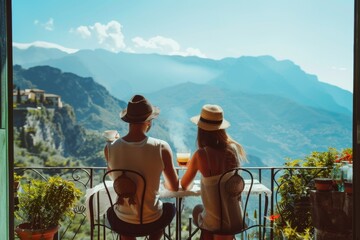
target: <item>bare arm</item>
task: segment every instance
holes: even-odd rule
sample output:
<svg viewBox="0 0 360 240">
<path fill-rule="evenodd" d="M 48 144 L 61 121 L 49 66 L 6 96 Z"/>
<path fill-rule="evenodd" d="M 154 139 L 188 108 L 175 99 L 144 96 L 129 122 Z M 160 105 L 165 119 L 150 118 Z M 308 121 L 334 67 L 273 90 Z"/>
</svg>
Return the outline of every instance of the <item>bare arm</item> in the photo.
<svg viewBox="0 0 360 240">
<path fill-rule="evenodd" d="M 105 159 L 108 163 L 108 156 L 109 158 L 108 153 L 108 146 L 107 143 L 104 147 L 104 151 L 103 149 L 104 153 Z"/>
<path fill-rule="evenodd" d="M 190 189 L 192 185 L 194 179 L 198 170 L 199 170 L 199 151 L 196 151 L 189 162 L 188 163 L 187 169 L 182 178 L 181 179 L 181 185 L 184 190 Z"/>
<path fill-rule="evenodd" d="M 107 165 L 107 171 L 110 171 L 111 169 L 109 166 L 108 160 L 109 162 L 108 149 L 108 144 L 106 144 L 104 148 L 104 154 Z M 114 179 L 112 175 L 112 173 L 110 173 L 111 180 L 112 179 Z"/>
<path fill-rule="evenodd" d="M 169 145 L 167 144 L 162 144 L 161 150 L 163 162 L 164 164 L 164 169 L 163 174 L 164 172 L 165 185 L 164 183 L 165 187 L 166 188 L 172 191 L 178 191 L 179 185 L 179 181 L 178 176 L 174 167 L 174 165 L 172 159 L 172 153 Z"/>
</svg>

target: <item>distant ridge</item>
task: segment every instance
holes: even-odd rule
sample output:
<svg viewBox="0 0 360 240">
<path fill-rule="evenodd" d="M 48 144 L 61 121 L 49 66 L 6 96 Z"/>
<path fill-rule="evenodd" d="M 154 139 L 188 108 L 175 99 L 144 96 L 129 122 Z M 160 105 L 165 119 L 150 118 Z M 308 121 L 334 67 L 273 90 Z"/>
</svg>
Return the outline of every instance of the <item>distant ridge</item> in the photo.
<svg viewBox="0 0 360 240">
<path fill-rule="evenodd" d="M 148 95 L 152 102 L 161 107 L 161 118 L 169 120 L 166 124 L 169 133 L 174 135 L 169 139 L 184 139 L 188 146 L 195 147 L 196 127 L 189 119 L 193 116 L 199 114 L 202 105 L 206 103 L 215 103 L 221 105 L 225 112 L 225 118 L 232 123 L 228 131 L 233 138 L 243 144 L 248 153 L 259 158 L 267 164 L 274 166 L 281 165 L 286 157 L 296 158 L 304 156 L 313 151 L 326 151 L 328 147 L 344 148 L 352 145 L 352 116 L 348 114 L 336 113 L 323 109 L 302 105 L 286 98 L 269 94 L 240 92 L 231 91 L 209 85 L 189 83 L 163 89 Z"/>
<path fill-rule="evenodd" d="M 47 66 L 39 66 L 25 69 L 18 65 L 14 66 L 14 84 L 22 89 L 29 88 L 38 88 L 61 96 L 62 101 L 71 105 L 74 109 L 78 122 L 89 129 L 102 131 L 103 130 L 111 128 L 115 128 L 119 129 L 123 128 L 117 118 L 119 112 L 126 106 L 125 102 L 117 99 L 109 94 L 109 92 L 102 86 L 97 83 L 91 78 L 83 78 L 71 73 L 63 72 L 59 69 Z"/>
<path fill-rule="evenodd" d="M 315 75 L 307 74 L 300 67 L 289 60 L 278 61 L 270 56 L 227 58 L 220 60 L 216 60 L 194 57 L 168 56 L 153 54 L 114 53 L 104 50 L 82 50 L 69 55 L 63 52 L 51 52 L 55 49 L 48 49 L 33 47 L 28 49 L 20 50 L 14 47 L 14 64 L 20 64 L 24 67 L 30 67 L 40 65 L 47 65 L 55 67 L 67 72 L 71 72 L 83 77 L 90 77 L 107 88 L 111 94 L 120 99 L 126 99 L 135 93 L 150 93 L 166 87 L 170 87 L 185 82 L 191 82 L 201 84 L 207 83 L 231 90 L 255 93 L 266 93 L 284 97 L 305 105 L 326 109 L 330 111 L 352 114 L 352 93 L 332 85 L 319 81 Z"/>
<path fill-rule="evenodd" d="M 15 75 L 25 83 L 29 81 L 36 86 L 50 88 L 53 83 L 61 93 L 55 92 L 51 89 L 44 89 L 60 95 L 69 96 L 65 101 L 76 98 L 72 103 L 79 119 L 86 127 L 97 131 L 112 127 L 124 132 L 124 125 L 119 125 L 118 113 L 125 105 L 130 96 L 136 93 L 144 94 L 156 105 L 160 107 L 161 111 L 159 118 L 155 121 L 151 131 L 152 136 L 167 140 L 176 152 L 178 143 L 196 149 L 196 126 L 189 121 L 190 116 L 199 114 L 202 105 L 206 103 L 220 104 L 224 109 L 226 118 L 232 123 L 229 133 L 244 146 L 249 155 L 259 164 L 276 166 L 281 165 L 286 157 L 297 158 L 302 157 L 313 151 L 326 151 L 328 147 L 343 148 L 352 146 L 352 93 L 318 80 L 315 75 L 308 74 L 290 60 L 279 61 L 270 56 L 227 58 L 220 60 L 205 59 L 194 57 L 166 56 L 151 54 L 112 53 L 104 50 L 84 50 L 71 54 L 56 51 L 47 53 L 47 49 L 31 48 L 24 50 L 14 50 L 14 63 L 21 60 L 24 65 L 15 71 Z M 31 51 L 42 53 L 31 58 Z"/>
<path fill-rule="evenodd" d="M 66 53 L 74 53 L 78 51 L 78 49 L 67 48 L 57 44 L 53 43 L 46 42 L 42 41 L 34 41 L 36 42 L 28 43 L 13 43 L 13 46 L 19 49 L 26 49 L 35 47 L 39 48 L 52 49 L 56 49 Z"/>
</svg>

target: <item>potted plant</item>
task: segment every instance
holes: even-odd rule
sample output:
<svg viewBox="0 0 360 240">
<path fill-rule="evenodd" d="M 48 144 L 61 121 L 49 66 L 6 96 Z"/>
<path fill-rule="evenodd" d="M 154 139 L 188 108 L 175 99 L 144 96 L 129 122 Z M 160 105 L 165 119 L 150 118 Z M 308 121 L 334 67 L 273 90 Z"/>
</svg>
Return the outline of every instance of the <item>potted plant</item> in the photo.
<svg viewBox="0 0 360 240">
<path fill-rule="evenodd" d="M 314 179 L 315 183 L 315 187 L 317 191 L 332 191 L 333 189 L 333 180 L 330 178 L 316 178 Z"/>
<path fill-rule="evenodd" d="M 297 234 L 305 234 L 307 229 L 312 228 L 311 208 L 310 197 L 310 192 L 314 189 L 316 184 L 314 180 L 316 178 L 329 178 L 333 165 L 338 156 L 339 152 L 333 148 L 329 148 L 327 152 L 313 152 L 305 157 L 304 159 L 294 159 L 296 160 L 288 159 L 285 163 L 285 167 L 288 167 L 282 171 L 283 174 L 278 179 L 278 188 L 276 194 L 280 194 L 280 199 L 277 203 L 277 211 L 281 216 L 276 227 L 281 230 L 286 229 L 290 224 L 291 229 L 295 230 Z M 314 169 L 295 169 L 299 167 L 325 167 L 327 168 L 321 171 Z"/>
<path fill-rule="evenodd" d="M 23 184 L 22 187 L 23 191 L 18 194 L 18 201 L 19 199 L 18 209 L 15 213 L 16 218 L 22 222 L 15 230 L 20 240 L 33 239 L 52 240 L 56 232 L 57 232 L 61 221 L 68 217 L 74 216 L 72 209 L 81 196 L 81 191 L 77 188 L 73 182 L 65 180 L 58 176 L 54 177 L 51 177 L 46 181 L 36 179 L 32 179 L 28 184 Z"/>
</svg>

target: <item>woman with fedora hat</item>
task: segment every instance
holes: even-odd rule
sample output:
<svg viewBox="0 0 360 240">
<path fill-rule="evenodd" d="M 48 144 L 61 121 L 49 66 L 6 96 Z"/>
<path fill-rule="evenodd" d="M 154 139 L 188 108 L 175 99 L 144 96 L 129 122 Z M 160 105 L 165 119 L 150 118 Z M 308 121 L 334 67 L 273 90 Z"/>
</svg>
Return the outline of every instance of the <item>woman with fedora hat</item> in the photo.
<svg viewBox="0 0 360 240">
<path fill-rule="evenodd" d="M 143 214 L 143 223 L 150 228 L 155 229 L 169 218 L 173 218 L 175 214 L 175 209 L 172 203 L 162 203 L 159 198 L 159 193 L 160 179 L 162 172 L 164 175 L 164 184 L 166 188 L 173 191 L 177 191 L 179 184 L 178 177 L 172 159 L 172 151 L 168 143 L 162 140 L 147 136 L 153 120 L 159 115 L 159 108 L 155 107 L 144 97 L 140 95 L 134 95 L 128 103 L 127 108 L 120 113 L 120 118 L 129 124 L 129 130 L 127 134 L 106 145 L 105 150 L 105 157 L 108 163 L 108 169 L 130 169 L 139 172 L 145 177 L 146 181 L 145 200 Z M 115 208 L 108 209 L 107 216 L 112 229 L 123 228 L 123 222 L 137 224 L 139 221 L 137 212 L 133 212 L 131 206 L 119 205 Z M 160 239 L 163 232 L 161 228 L 160 230 L 151 235 L 149 239 Z M 136 239 L 132 237 L 121 236 L 121 239 Z M 119 177 L 111 175 L 113 179 Z"/>
<path fill-rule="evenodd" d="M 230 138 L 225 129 L 229 127 L 230 123 L 224 119 L 223 109 L 217 105 L 206 104 L 202 108 L 200 115 L 192 117 L 190 120 L 198 126 L 197 141 L 198 148 L 193 155 L 191 161 L 188 162 L 188 167 L 181 180 L 181 185 L 183 189 L 189 189 L 198 171 L 201 173 L 201 194 L 203 205 L 197 205 L 193 210 L 193 220 L 197 226 L 204 230 L 201 234 L 201 239 L 233 239 L 234 236 L 226 236 L 214 235 L 207 231 L 213 231 L 218 229 L 220 221 L 226 222 L 231 229 L 232 219 L 241 219 L 241 212 L 236 212 L 232 206 L 227 206 L 228 213 L 222 215 L 224 219 L 220 219 L 215 208 L 218 208 L 218 195 L 216 194 L 217 183 L 220 175 L 226 171 L 240 166 L 241 161 L 246 161 L 246 155 L 244 150 L 240 144 Z"/>
</svg>

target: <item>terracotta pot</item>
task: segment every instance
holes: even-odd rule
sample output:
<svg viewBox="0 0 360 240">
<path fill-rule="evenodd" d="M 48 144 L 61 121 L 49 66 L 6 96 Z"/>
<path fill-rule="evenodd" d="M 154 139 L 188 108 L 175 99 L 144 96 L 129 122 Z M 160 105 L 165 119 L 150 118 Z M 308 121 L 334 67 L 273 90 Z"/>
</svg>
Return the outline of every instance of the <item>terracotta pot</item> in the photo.
<svg viewBox="0 0 360 240">
<path fill-rule="evenodd" d="M 57 232 L 59 228 L 59 226 L 58 226 L 48 229 L 37 230 L 33 229 L 29 229 L 29 224 L 27 223 L 22 223 L 16 227 L 15 231 L 18 237 L 22 240 L 53 240 L 54 236 Z"/>
<path fill-rule="evenodd" d="M 321 191 L 332 191 L 333 189 L 333 183 L 332 179 L 328 178 L 315 178 L 314 181 L 315 179 L 315 184 L 316 190 Z"/>
<path fill-rule="evenodd" d="M 349 194 L 352 194 L 353 193 L 353 189 L 352 182 L 345 182 L 344 184 L 345 192 Z"/>
</svg>

